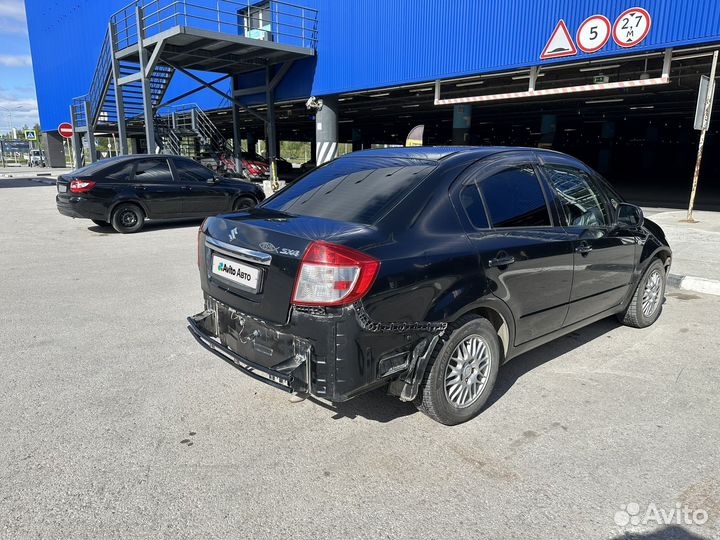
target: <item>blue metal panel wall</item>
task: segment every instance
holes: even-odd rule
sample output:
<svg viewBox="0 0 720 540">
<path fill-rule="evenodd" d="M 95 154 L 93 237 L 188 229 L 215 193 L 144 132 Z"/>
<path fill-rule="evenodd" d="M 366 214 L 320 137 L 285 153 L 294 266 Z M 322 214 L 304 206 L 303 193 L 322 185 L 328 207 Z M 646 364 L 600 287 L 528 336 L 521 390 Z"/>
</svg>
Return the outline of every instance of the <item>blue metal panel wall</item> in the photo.
<svg viewBox="0 0 720 540">
<path fill-rule="evenodd" d="M 581 52 L 575 57 L 559 59 L 554 62 L 592 56 L 597 57 L 697 43 L 720 41 L 720 1 L 713 0 L 450 0 L 319 0 L 318 5 L 320 19 L 318 61 L 312 92 L 318 95 L 530 66 L 543 63 L 539 57 L 558 20 L 564 18 L 573 38 L 581 22 L 591 14 L 603 14 L 613 23 L 619 14 L 630 7 L 643 7 L 650 12 L 653 22 L 649 35 L 641 44 L 630 49 L 623 49 L 610 40 L 602 50 L 590 55 Z"/>
<path fill-rule="evenodd" d="M 298 62 L 277 89 L 278 100 L 352 91 L 509 69 L 587 57 L 595 58 L 674 46 L 720 42 L 720 0 L 296 0 L 292 3 L 318 8 L 318 60 Z M 43 129 L 54 129 L 59 122 L 67 120 L 70 98 L 87 92 L 110 14 L 124 5 L 128 0 L 26 0 L 36 82 Z M 611 40 L 601 51 L 590 55 L 580 52 L 577 56 L 544 62 L 538 58 L 559 18 L 564 19 L 573 37 L 580 23 L 591 14 L 603 14 L 613 22 L 622 11 L 637 6 L 647 9 L 654 20 L 649 35 L 641 44 L 630 49 L 622 49 Z M 201 106 L 212 108 L 228 104 L 215 94 L 204 92 L 197 100 Z M 169 97 L 192 86 L 179 78 L 170 90 Z M 194 0 L 198 3 L 213 5 L 215 0 Z"/>
</svg>

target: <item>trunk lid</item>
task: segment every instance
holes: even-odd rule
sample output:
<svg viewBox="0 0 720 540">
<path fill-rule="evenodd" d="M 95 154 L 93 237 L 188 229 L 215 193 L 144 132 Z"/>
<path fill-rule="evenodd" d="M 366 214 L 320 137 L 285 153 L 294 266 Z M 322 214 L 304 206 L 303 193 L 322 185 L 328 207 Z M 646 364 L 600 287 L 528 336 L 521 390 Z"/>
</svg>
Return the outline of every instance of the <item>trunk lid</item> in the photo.
<svg viewBox="0 0 720 540">
<path fill-rule="evenodd" d="M 204 290 L 211 296 L 243 313 L 277 324 L 283 324 L 287 321 L 296 278 L 303 255 L 313 241 L 322 240 L 343 245 L 352 239 L 354 244 L 361 237 L 370 237 L 376 230 L 370 226 L 306 216 L 297 216 L 264 209 L 254 209 L 242 214 L 208 218 L 200 238 L 201 268 Z"/>
</svg>

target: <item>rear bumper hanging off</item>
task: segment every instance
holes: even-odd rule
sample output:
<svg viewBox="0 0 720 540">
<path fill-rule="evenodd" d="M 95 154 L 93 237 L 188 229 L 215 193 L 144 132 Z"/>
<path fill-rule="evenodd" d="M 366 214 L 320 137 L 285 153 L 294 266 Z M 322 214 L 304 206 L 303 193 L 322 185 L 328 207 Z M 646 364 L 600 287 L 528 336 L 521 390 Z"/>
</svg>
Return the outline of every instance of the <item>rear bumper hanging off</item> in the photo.
<svg viewBox="0 0 720 540">
<path fill-rule="evenodd" d="M 188 328 L 195 339 L 206 349 L 244 373 L 258 380 L 276 388 L 290 392 L 307 392 L 307 386 L 304 381 L 300 381 L 294 377 L 255 363 L 237 354 L 214 337 L 204 331 L 196 320 L 201 321 L 209 316 L 206 311 L 193 317 L 187 317 Z"/>
</svg>

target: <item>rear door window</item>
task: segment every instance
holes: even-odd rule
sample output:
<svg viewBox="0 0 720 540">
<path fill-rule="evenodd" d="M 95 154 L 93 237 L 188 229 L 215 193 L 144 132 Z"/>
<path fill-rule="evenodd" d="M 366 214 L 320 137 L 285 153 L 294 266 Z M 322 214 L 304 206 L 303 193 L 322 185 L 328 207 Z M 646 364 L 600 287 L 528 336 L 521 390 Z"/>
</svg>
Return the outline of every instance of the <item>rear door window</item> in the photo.
<svg viewBox="0 0 720 540">
<path fill-rule="evenodd" d="M 313 171 L 288 188 L 267 200 L 262 207 L 291 214 L 312 216 L 321 218 L 367 224 L 375 223 L 380 218 L 432 172 L 437 165 L 436 161 L 417 159 L 348 157 L 335 160 Z"/>
<path fill-rule="evenodd" d="M 136 162 L 134 177 L 134 182 L 141 183 L 165 183 L 173 181 L 173 177 L 166 159 L 144 159 Z"/>
<path fill-rule="evenodd" d="M 489 211 L 492 226 L 496 228 L 513 227 L 534 227 L 551 225 L 550 217 L 546 201 L 540 184 L 533 167 L 529 162 L 509 166 L 483 179 L 480 183 L 480 187 Z"/>
<path fill-rule="evenodd" d="M 133 161 L 118 165 L 109 169 L 108 172 L 104 177 L 114 182 L 128 182 L 130 179 L 134 164 Z"/>
<path fill-rule="evenodd" d="M 489 224 L 482 200 L 476 184 L 472 183 L 463 187 L 460 193 L 460 201 L 471 224 L 476 228 L 481 229 L 488 228 Z"/>
</svg>

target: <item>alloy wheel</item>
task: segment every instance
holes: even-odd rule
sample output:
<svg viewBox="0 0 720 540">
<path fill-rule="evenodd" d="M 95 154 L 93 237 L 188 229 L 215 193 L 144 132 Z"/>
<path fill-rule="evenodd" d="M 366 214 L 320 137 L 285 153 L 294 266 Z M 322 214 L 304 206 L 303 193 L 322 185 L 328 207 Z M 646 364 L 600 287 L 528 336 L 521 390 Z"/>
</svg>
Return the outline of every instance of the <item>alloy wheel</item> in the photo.
<svg viewBox="0 0 720 540">
<path fill-rule="evenodd" d="M 662 287 L 662 277 L 659 270 L 655 269 L 649 276 L 645 284 L 642 300 L 642 312 L 645 317 L 649 317 L 654 313 L 658 306 L 660 301 L 660 295 Z"/>
<path fill-rule="evenodd" d="M 463 339 L 456 347 L 452 353 L 447 365 L 444 381 L 445 395 L 449 403 L 455 408 L 465 408 L 473 404 L 482 393 L 487 383 L 492 359 L 489 346 L 480 335 L 474 334 Z"/>
</svg>

